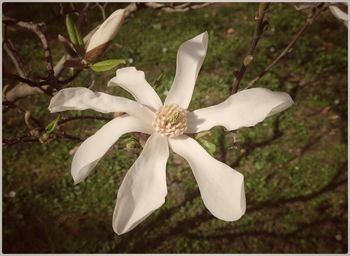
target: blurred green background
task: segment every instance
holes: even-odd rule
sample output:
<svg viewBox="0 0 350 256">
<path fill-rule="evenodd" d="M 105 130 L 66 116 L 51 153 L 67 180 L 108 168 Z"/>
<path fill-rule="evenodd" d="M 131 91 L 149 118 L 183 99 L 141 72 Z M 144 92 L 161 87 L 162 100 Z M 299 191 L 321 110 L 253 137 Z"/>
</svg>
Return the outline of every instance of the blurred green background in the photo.
<svg viewBox="0 0 350 256">
<path fill-rule="evenodd" d="M 199 141 L 212 155 L 244 174 L 247 203 L 247 211 L 239 221 L 229 223 L 216 219 L 204 207 L 191 170 L 185 160 L 172 153 L 167 164 L 168 195 L 165 204 L 132 231 L 122 236 L 115 235 L 110 224 L 118 189 L 124 176 L 143 148 L 131 135 L 124 135 L 108 152 L 98 165 L 94 173 L 84 183 L 74 186 L 70 173 L 71 157 L 70 151 L 80 143 L 68 140 L 54 140 L 47 144 L 21 143 L 3 149 L 3 202 L 2 206 L 3 252 L 84 252 L 241 253 L 346 253 L 348 248 L 347 207 L 347 28 L 327 11 L 321 15 L 301 38 L 286 57 L 258 82 L 257 86 L 288 92 L 296 102 L 289 110 L 269 118 L 255 127 L 242 129 L 237 132 L 235 144 L 232 134 L 217 126 L 204 136 Z M 140 9 L 130 16 L 105 54 L 105 58 L 125 58 L 129 65 L 144 71 L 147 79 L 163 100 L 170 87 L 175 71 L 176 52 L 181 43 L 207 30 L 209 34 L 208 53 L 200 73 L 189 110 L 205 107 L 221 102 L 229 96 L 234 68 L 239 68 L 254 32 L 257 4 L 224 3 L 182 13 L 169 13 L 147 8 Z M 269 26 L 258 45 L 253 62 L 241 84 L 241 90 L 286 46 L 305 20 L 306 15 L 295 10 L 292 4 L 272 3 L 268 14 Z M 47 21 L 49 39 L 55 62 L 63 55 L 63 49 L 56 40 L 58 33 L 65 34 L 64 17 L 57 16 L 60 4 L 27 3 L 3 4 L 3 12 L 8 16 L 27 21 Z M 11 31 L 10 36 L 33 73 L 41 74 L 45 68 L 43 53 L 38 40 L 25 30 Z M 23 108 L 31 111 L 32 115 L 48 123 L 57 116 L 48 113 L 49 96 L 37 95 L 17 101 Z M 18 136 L 26 131 L 22 116 L 12 109 L 3 114 L 3 138 Z M 81 120 L 64 125 L 65 130 L 80 137 L 87 137 L 99 129 L 106 121 Z M 106 88 L 107 81 L 114 76 L 115 70 L 96 74 L 96 82 L 93 89 L 116 95 L 131 96 L 117 88 Z M 84 34 L 102 22 L 101 12 L 96 8 L 88 13 L 86 22 L 82 28 Z M 85 71 L 69 86 L 89 86 L 92 78 L 90 71 Z M 88 114 L 113 117 L 89 111 L 70 111 L 64 113 L 64 117 Z M 107 14 L 127 4 L 109 3 L 106 10 Z M 7 55 L 3 52 L 3 66 L 12 67 Z M 74 4 L 79 9 L 84 4 Z"/>
</svg>

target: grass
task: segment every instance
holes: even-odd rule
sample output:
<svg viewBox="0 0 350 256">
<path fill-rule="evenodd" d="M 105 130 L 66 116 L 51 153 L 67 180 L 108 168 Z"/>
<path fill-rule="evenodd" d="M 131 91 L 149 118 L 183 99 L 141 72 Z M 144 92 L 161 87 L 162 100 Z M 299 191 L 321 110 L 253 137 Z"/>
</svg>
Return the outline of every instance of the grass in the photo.
<svg viewBox="0 0 350 256">
<path fill-rule="evenodd" d="M 14 145 L 3 150 L 3 252 L 84 252 L 215 253 L 339 253 L 347 250 L 347 30 L 328 11 L 318 19 L 284 59 L 255 86 L 289 92 L 296 103 L 292 108 L 255 126 L 237 131 L 238 142 L 233 143 L 233 134 L 216 127 L 199 142 L 215 157 L 221 159 L 226 151 L 225 163 L 244 174 L 247 203 L 247 212 L 238 222 L 226 223 L 211 216 L 202 203 L 197 186 L 188 164 L 179 156 L 171 154 L 167 166 L 168 197 L 165 204 L 134 230 L 122 236 L 115 235 L 110 225 L 118 188 L 124 176 L 143 148 L 128 135 L 123 136 L 98 164 L 94 173 L 82 184 L 74 186 L 70 173 L 71 156 L 69 152 L 78 144 L 67 140 L 53 141 L 45 145 L 35 143 Z M 206 8 L 183 13 L 164 13 L 149 9 L 139 10 L 126 21 L 104 58 L 125 58 L 132 65 L 145 72 L 147 79 L 163 100 L 171 85 L 175 72 L 176 51 L 182 42 L 206 30 L 209 34 L 208 53 L 199 76 L 189 109 L 192 110 L 221 102 L 229 96 L 233 69 L 239 67 L 254 30 L 254 14 L 258 4 L 219 4 Z M 253 63 L 242 82 L 241 88 L 276 56 L 306 18 L 290 4 L 271 4 L 268 29 L 258 46 Z M 34 73 L 41 74 L 43 54 L 39 44 L 28 34 L 10 32 L 17 46 L 22 45 L 20 52 Z M 4 6 L 4 12 L 10 16 L 33 21 L 47 20 L 45 13 L 51 10 L 58 11 L 58 4 L 31 4 L 32 12 L 27 12 L 28 5 L 18 3 Z M 47 123 L 54 118 L 47 110 L 49 98 L 42 96 L 32 96 L 20 101 L 21 106 Z M 3 114 L 3 138 L 11 137 L 25 132 L 23 117 L 11 110 Z M 70 133 L 84 137 L 91 135 L 103 125 L 104 121 L 79 121 L 66 126 Z M 62 54 L 62 50 L 55 40 L 58 33 L 65 33 L 63 20 L 57 19 L 49 24 L 49 36 L 56 61 Z M 97 74 L 94 89 L 116 95 L 131 96 L 117 88 L 106 88 L 106 83 L 114 75 L 113 71 Z M 101 21 L 100 13 L 96 10 L 89 14 L 85 33 Z M 86 70 L 69 86 L 88 86 L 91 76 Z M 93 112 L 69 111 L 64 116 L 74 116 Z M 124 5 L 109 3 L 108 13 Z M 227 34 L 228 28 L 233 28 L 234 34 Z M 4 64 L 8 61 L 4 53 Z"/>
</svg>

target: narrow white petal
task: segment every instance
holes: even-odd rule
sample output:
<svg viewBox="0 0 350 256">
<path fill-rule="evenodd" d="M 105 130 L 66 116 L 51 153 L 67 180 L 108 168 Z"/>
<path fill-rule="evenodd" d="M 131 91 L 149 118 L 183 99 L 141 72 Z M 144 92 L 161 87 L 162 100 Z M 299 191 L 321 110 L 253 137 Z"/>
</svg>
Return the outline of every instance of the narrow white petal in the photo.
<svg viewBox="0 0 350 256">
<path fill-rule="evenodd" d="M 163 204 L 167 193 L 166 176 L 166 164 L 169 154 L 167 138 L 154 132 L 146 143 L 142 153 L 127 173 L 119 189 L 118 194 L 117 201 L 113 216 L 113 228 L 116 233 L 120 235 L 129 231 L 135 227 Z"/>
<path fill-rule="evenodd" d="M 94 92 L 86 88 L 82 87 L 77 87 L 75 88 L 69 88 L 61 90 L 52 98 L 50 102 L 49 109 L 51 113 L 64 111 L 69 110 L 81 110 L 92 109 L 96 111 L 104 113 L 117 112 L 125 112 L 146 122 L 151 123 L 154 118 L 154 113 L 148 108 L 132 100 L 126 99 L 126 98 L 109 95 L 105 93 L 99 92 Z"/>
<path fill-rule="evenodd" d="M 112 40 L 118 32 L 124 19 L 124 15 L 125 11 L 124 9 L 119 9 L 111 14 L 99 27 L 96 31 L 92 36 L 88 44 L 87 48 L 87 52 L 91 50 Z"/>
<path fill-rule="evenodd" d="M 132 94 L 136 101 L 149 107 L 154 111 L 156 111 L 162 106 L 162 102 L 157 94 L 148 82 L 146 81 L 144 71 L 139 71 L 134 67 L 128 67 L 126 68 L 117 69 L 116 76 L 109 81 L 108 86 L 119 86 L 126 90 L 131 94 Z"/>
<path fill-rule="evenodd" d="M 186 159 L 192 169 L 194 175 L 199 187 L 202 199 L 205 205 L 214 216 L 225 221 L 232 221 L 237 220 L 245 213 L 246 205 L 244 186 L 244 178 L 242 174 L 236 171 L 225 164 L 213 158 L 193 139 L 185 135 L 182 135 L 175 138 L 169 138 L 169 144 L 173 151 Z"/>
<path fill-rule="evenodd" d="M 287 93 L 281 92 L 275 92 L 265 88 L 253 88 L 251 89 L 243 90 L 231 96 L 226 100 L 220 104 L 205 108 L 196 110 L 192 112 L 188 113 L 187 133 L 196 133 L 202 131 L 208 130 L 215 126 L 223 126 L 229 130 L 235 130 L 242 127 L 248 127 L 253 126 L 262 121 L 267 117 L 285 110 L 293 104 L 293 100 Z"/>
<path fill-rule="evenodd" d="M 197 77 L 204 60 L 206 54 L 208 42 L 208 34 L 209 33 L 205 32 L 183 43 L 180 47 L 177 54 L 176 73 L 173 83 L 165 101 L 164 105 L 177 104 L 184 109 L 187 109 L 190 103 Z"/>
<path fill-rule="evenodd" d="M 329 8 L 332 14 L 338 19 L 342 21 L 343 21 L 345 26 L 348 26 L 348 14 L 342 11 L 339 7 L 335 6 L 329 6 Z"/>
<path fill-rule="evenodd" d="M 141 132 L 149 134 L 153 132 L 153 128 L 150 126 L 131 116 L 125 116 L 117 117 L 106 124 L 93 135 L 91 136 L 82 143 L 76 152 L 73 158 L 71 169 L 71 173 L 75 183 L 76 184 L 84 180 L 91 172 L 98 162 L 108 150 L 123 134 L 131 132 Z"/>
</svg>

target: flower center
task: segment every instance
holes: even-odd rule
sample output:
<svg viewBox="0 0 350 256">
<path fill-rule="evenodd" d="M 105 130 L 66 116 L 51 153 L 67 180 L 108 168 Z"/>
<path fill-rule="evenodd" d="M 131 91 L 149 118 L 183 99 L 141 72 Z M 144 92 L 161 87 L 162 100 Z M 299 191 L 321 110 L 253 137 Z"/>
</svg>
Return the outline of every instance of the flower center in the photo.
<svg viewBox="0 0 350 256">
<path fill-rule="evenodd" d="M 182 134 L 186 131 L 187 127 L 187 122 L 186 113 L 187 111 L 182 109 L 176 104 L 169 105 L 165 105 L 159 109 L 156 113 L 155 119 L 152 123 L 153 126 L 158 133 L 171 137 L 174 137 Z"/>
</svg>

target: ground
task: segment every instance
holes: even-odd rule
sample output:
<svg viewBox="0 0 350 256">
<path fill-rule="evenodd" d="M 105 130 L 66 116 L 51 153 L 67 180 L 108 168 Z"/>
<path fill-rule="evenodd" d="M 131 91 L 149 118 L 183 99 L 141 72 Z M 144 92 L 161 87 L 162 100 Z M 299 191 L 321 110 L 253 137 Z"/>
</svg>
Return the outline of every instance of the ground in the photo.
<svg viewBox="0 0 350 256">
<path fill-rule="evenodd" d="M 17 144 L 3 149 L 3 202 L 2 206 L 3 226 L 3 252 L 21 253 L 26 252 L 82 252 L 216 253 L 346 253 L 348 248 L 347 221 L 347 46 L 347 28 L 328 12 L 324 12 L 298 41 L 289 54 L 254 86 L 289 92 L 295 103 L 289 110 L 268 119 L 254 127 L 238 130 L 234 141 L 234 134 L 217 126 L 198 140 L 212 155 L 244 174 L 247 205 L 246 214 L 236 222 L 224 222 L 213 217 L 204 206 L 191 170 L 185 160 L 171 152 L 167 167 L 168 194 L 165 204 L 131 232 L 118 237 L 112 230 L 111 220 L 118 189 L 124 176 L 143 148 L 131 135 L 124 135 L 99 163 L 93 175 L 80 185 L 74 185 L 70 174 L 71 150 L 80 143 L 68 140 L 55 140 L 47 144 L 33 143 Z M 253 34 L 255 26 L 254 17 L 258 4 L 222 4 L 182 13 L 166 13 L 146 8 L 136 12 L 128 19 L 106 53 L 104 58 L 125 58 L 129 65 L 144 71 L 147 79 L 163 100 L 172 82 L 175 72 L 176 51 L 182 42 L 205 31 L 209 33 L 208 53 L 199 76 L 189 109 L 193 110 L 221 102 L 229 96 L 234 69 L 239 68 Z M 285 47 L 304 21 L 305 15 L 296 11 L 293 5 L 272 3 L 268 14 L 269 26 L 257 48 L 253 62 L 241 84 L 241 90 Z M 48 32 L 55 62 L 64 53 L 56 39 L 58 33 L 66 34 L 62 18 L 54 19 L 45 13 L 58 11 L 58 4 L 30 4 L 31 12 L 27 12 L 28 4 L 5 4 L 2 9 L 9 16 L 31 21 L 48 21 Z M 12 32 L 13 40 L 20 48 L 20 52 L 35 74 L 43 70 L 42 53 L 39 43 L 29 34 Z M 51 98 L 38 94 L 19 101 L 22 106 L 47 123 L 57 117 L 46 109 Z M 3 138 L 16 136 L 26 130 L 23 119 L 14 109 L 3 113 Z M 68 123 L 64 128 L 77 136 L 86 137 L 98 130 L 106 121 L 87 120 Z M 93 89 L 116 95 L 131 96 L 119 89 L 106 87 L 107 81 L 114 76 L 115 70 L 96 74 L 96 82 Z M 101 22 L 101 15 L 96 8 L 89 16 L 82 32 L 87 32 Z M 89 86 L 92 76 L 87 70 L 68 86 Z M 95 114 L 91 111 L 68 111 L 64 116 Z M 107 14 L 126 4 L 109 4 Z M 11 65 L 4 52 L 3 65 Z"/>
</svg>

